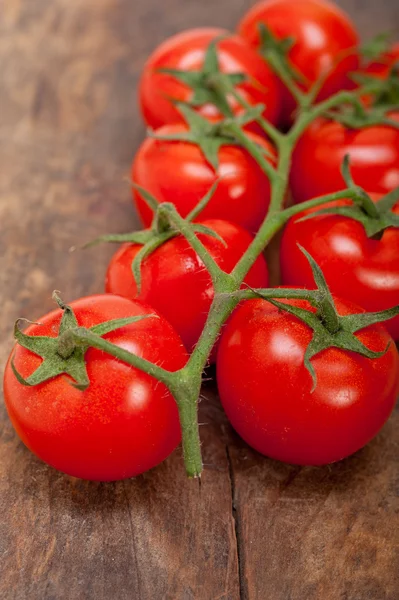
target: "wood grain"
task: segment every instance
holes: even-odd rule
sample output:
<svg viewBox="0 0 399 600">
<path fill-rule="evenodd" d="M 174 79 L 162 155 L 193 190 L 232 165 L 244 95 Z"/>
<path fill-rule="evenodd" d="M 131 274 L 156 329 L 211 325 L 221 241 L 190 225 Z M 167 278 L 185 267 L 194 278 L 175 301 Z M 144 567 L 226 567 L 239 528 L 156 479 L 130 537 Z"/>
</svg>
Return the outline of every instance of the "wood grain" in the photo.
<svg viewBox="0 0 399 600">
<path fill-rule="evenodd" d="M 184 477 L 179 450 L 158 468 L 134 480 L 112 484 L 97 484 L 75 480 L 48 468 L 32 456 L 16 438 L 1 403 L 0 420 L 0 598 L 7 600 L 93 599 L 100 600 L 231 600 L 242 599 L 281 600 L 393 600 L 398 597 L 398 416 L 391 420 L 377 440 L 352 459 L 328 469 L 300 469 L 272 462 L 250 451 L 229 429 L 212 388 L 201 405 L 202 438 L 206 468 L 201 486 Z M 162 39 L 184 28 L 205 25 L 233 27 L 251 2 L 228 0 L 189 2 L 182 0 L 33 0 L 0 0 L 0 341 L 0 360 L 3 365 L 12 345 L 11 324 L 18 315 L 35 319 L 52 307 L 51 290 L 60 288 L 67 300 L 102 290 L 105 265 L 113 250 L 105 247 L 70 254 L 69 249 L 106 231 L 126 231 L 138 225 L 124 179 L 134 153 L 144 134 L 137 107 L 135 93 L 138 76 L 147 55 Z M 399 6 L 395 0 L 374 3 L 349 0 L 341 2 L 357 20 L 364 35 L 371 35 L 382 29 L 399 29 Z"/>
</svg>

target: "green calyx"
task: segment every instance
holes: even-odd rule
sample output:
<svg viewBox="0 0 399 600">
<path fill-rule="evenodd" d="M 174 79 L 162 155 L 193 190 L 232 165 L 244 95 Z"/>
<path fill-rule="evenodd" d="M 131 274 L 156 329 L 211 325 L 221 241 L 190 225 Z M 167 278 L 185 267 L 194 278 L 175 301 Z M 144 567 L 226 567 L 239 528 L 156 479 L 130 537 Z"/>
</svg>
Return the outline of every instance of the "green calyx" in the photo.
<svg viewBox="0 0 399 600">
<path fill-rule="evenodd" d="M 142 268 L 143 261 L 165 243 L 176 236 L 180 235 L 181 231 L 170 217 L 170 211 L 164 209 L 169 207 L 169 203 L 159 203 L 148 191 L 134 183 L 131 183 L 132 187 L 136 189 L 149 206 L 154 212 L 154 218 L 150 229 L 143 231 L 134 232 L 123 234 L 108 234 L 101 236 L 83 246 L 86 247 L 92 246 L 103 242 L 112 243 L 128 243 L 142 245 L 132 262 L 132 271 L 137 289 L 137 296 L 141 292 Z M 216 239 L 225 245 L 225 241 L 220 237 L 218 233 L 202 224 L 193 222 L 207 205 L 215 193 L 218 183 L 218 179 L 205 195 L 183 221 L 186 227 L 194 234 L 204 234 Z"/>
<path fill-rule="evenodd" d="M 19 383 L 26 386 L 35 386 L 62 374 L 69 375 L 75 383 L 72 385 L 83 392 L 90 384 L 85 363 L 85 354 L 90 345 L 85 343 L 78 343 L 77 338 L 86 331 L 90 331 L 92 336 L 99 338 L 110 332 L 148 317 L 157 317 L 157 315 L 145 315 L 112 320 L 94 326 L 89 329 L 79 326 L 72 308 L 64 303 L 57 292 L 53 292 L 53 298 L 63 312 L 57 337 L 41 336 L 31 336 L 23 333 L 18 326 L 22 319 L 17 320 L 14 327 L 14 336 L 17 343 L 42 358 L 43 360 L 39 367 L 27 378 L 23 378 L 17 370 L 13 358 L 10 365 Z"/>
<path fill-rule="evenodd" d="M 372 74 L 354 74 L 353 78 L 355 82 L 361 85 L 362 92 L 370 96 L 372 112 L 376 114 L 381 114 L 398 109 L 399 101 L 399 59 L 390 69 L 388 76 L 383 78 L 379 78 Z"/>
<path fill-rule="evenodd" d="M 315 389 L 317 384 L 317 377 L 311 359 L 324 350 L 334 347 L 347 351 L 351 351 L 371 359 L 379 358 L 387 352 L 389 345 L 379 353 L 368 348 L 355 336 L 356 332 L 370 325 L 388 320 L 399 314 L 399 306 L 386 310 L 374 313 L 361 313 L 342 316 L 338 314 L 334 301 L 321 269 L 316 262 L 306 250 L 300 247 L 310 264 L 317 288 L 316 290 L 284 289 L 279 290 L 279 298 L 301 298 L 308 301 L 317 310 L 315 312 L 280 302 L 273 297 L 274 290 L 256 290 L 256 296 L 261 297 L 280 309 L 293 315 L 308 325 L 313 332 L 313 337 L 305 352 L 304 363 L 312 378 L 313 382 L 312 393 Z"/>
<path fill-rule="evenodd" d="M 175 105 L 182 115 L 188 127 L 187 131 L 171 134 L 159 135 L 151 132 L 150 136 L 158 140 L 181 141 L 197 145 L 200 149 L 206 160 L 212 168 L 216 171 L 219 165 L 219 151 L 221 147 L 228 145 L 233 145 L 240 146 L 241 142 L 237 138 L 232 131 L 232 125 L 241 131 L 244 126 L 260 118 L 264 110 L 264 105 L 258 105 L 243 112 L 238 116 L 234 117 L 228 117 L 216 123 L 212 123 L 192 109 L 185 103 L 180 102 Z"/>
<path fill-rule="evenodd" d="M 385 80 L 372 77 L 372 83 L 367 83 L 353 94 L 349 102 L 343 104 L 337 108 L 325 112 L 324 116 L 329 119 L 340 123 L 350 129 L 361 129 L 366 127 L 381 126 L 386 126 L 399 129 L 399 122 L 389 116 L 389 113 L 396 110 L 398 105 L 394 98 L 399 92 L 396 81 L 394 85 L 389 84 L 389 90 Z M 366 106 L 360 99 L 360 95 L 370 95 L 372 99 L 370 106 Z M 389 101 L 393 97 L 393 104 Z"/>
<path fill-rule="evenodd" d="M 221 114 L 229 116 L 234 116 L 226 97 L 226 91 L 244 82 L 247 78 L 244 73 L 223 73 L 220 69 L 217 51 L 217 44 L 227 37 L 223 35 L 218 37 L 210 43 L 205 54 L 203 66 L 201 70 L 197 71 L 186 71 L 168 68 L 159 69 L 158 72 L 171 76 L 183 83 L 192 89 L 193 94 L 188 103 L 191 107 L 200 107 L 207 104 L 211 104 L 217 107 Z"/>
<path fill-rule="evenodd" d="M 261 54 L 277 73 L 283 72 L 290 76 L 293 81 L 299 83 L 303 83 L 305 79 L 302 73 L 301 73 L 293 67 L 288 57 L 289 52 L 295 43 L 295 38 L 289 37 L 280 40 L 276 38 L 268 27 L 263 23 L 259 23 L 258 28 L 259 29 L 260 45 L 259 52 Z"/>
<path fill-rule="evenodd" d="M 353 200 L 353 204 L 345 206 L 334 206 L 322 208 L 303 217 L 297 221 L 308 220 L 318 216 L 327 215 L 339 215 L 356 220 L 363 225 L 367 236 L 372 239 L 379 240 L 387 228 L 395 228 L 399 227 L 399 215 L 392 210 L 399 201 L 399 187 L 395 189 L 383 197 L 379 201 L 374 202 L 365 190 L 355 184 L 350 173 L 349 161 L 349 157 L 347 154 L 344 159 L 341 171 L 349 192 L 348 196 Z"/>
<path fill-rule="evenodd" d="M 381 32 L 365 43 L 361 46 L 359 50 L 359 54 L 368 62 L 377 60 L 384 54 L 388 51 L 391 43 L 392 36 L 391 32 Z"/>
</svg>

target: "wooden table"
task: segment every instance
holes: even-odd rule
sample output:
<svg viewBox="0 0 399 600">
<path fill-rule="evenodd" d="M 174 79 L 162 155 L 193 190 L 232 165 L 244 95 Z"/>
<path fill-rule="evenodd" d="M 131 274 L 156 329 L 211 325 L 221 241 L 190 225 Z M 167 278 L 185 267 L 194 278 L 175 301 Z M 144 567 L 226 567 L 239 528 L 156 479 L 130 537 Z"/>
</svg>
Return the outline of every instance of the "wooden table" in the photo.
<svg viewBox="0 0 399 600">
<path fill-rule="evenodd" d="M 185 479 L 179 450 L 162 465 L 137 479 L 113 484 L 101 484 L 75 480 L 48 468 L 23 447 L 14 433 L 2 404 L 0 415 L 0 597 L 4 600 L 81 600 L 223 600 L 394 600 L 399 598 L 398 479 L 399 419 L 396 413 L 375 441 L 354 457 L 328 468 L 302 468 L 284 465 L 259 456 L 238 439 L 227 424 L 213 389 L 201 405 L 201 430 L 206 468 L 201 484 Z M 11 325 L 18 315 L 36 319 L 52 307 L 51 290 L 60 288 L 67 300 L 102 290 L 105 265 L 113 249 L 103 247 L 71 254 L 67 250 L 106 231 L 128 231 L 138 224 L 131 205 L 129 188 L 122 180 L 144 132 L 136 104 L 137 79 L 147 54 L 165 37 L 187 27 L 213 24 L 232 28 L 251 2 L 226 0 L 0 0 L 0 251 L 1 363 L 5 361 L 11 347 Z M 399 30 L 399 6 L 396 0 L 360 2 L 341 0 L 367 36 L 384 29 Z"/>
</svg>

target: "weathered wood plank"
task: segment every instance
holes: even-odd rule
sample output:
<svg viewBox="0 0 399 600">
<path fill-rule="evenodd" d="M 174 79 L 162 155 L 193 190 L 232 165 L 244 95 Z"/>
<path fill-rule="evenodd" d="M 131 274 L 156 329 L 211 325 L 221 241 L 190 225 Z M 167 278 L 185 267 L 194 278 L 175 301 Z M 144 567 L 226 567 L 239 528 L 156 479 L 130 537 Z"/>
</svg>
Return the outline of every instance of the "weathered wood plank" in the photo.
<svg viewBox="0 0 399 600">
<path fill-rule="evenodd" d="M 239 537 L 243 598 L 268 600 L 313 598 L 359 600 L 393 600 L 397 595 L 395 526 L 398 508 L 395 493 L 398 439 L 393 420 L 373 444 L 353 459 L 327 470 L 298 469 L 274 463 L 256 455 L 233 436 L 211 391 L 201 407 L 202 434 L 206 471 L 201 485 L 185 480 L 178 451 L 156 470 L 134 480 L 113 484 L 95 484 L 66 477 L 40 463 L 19 443 L 1 406 L 0 421 L 0 597 L 9 600 L 91 599 L 190 600 L 235 600 L 240 597 L 237 554 L 231 492 L 233 482 L 236 524 Z M 135 85 L 146 56 L 162 39 L 188 26 L 211 25 L 233 27 L 250 3 L 243 0 L 188 2 L 181 0 L 87 0 L 78 3 L 67 0 L 1 0 L 0 5 L 0 260 L 0 360 L 3 364 L 11 346 L 10 324 L 18 316 L 37 318 L 51 307 L 51 289 L 60 288 L 67 299 L 102 290 L 105 264 L 113 249 L 101 248 L 70 254 L 68 249 L 105 231 L 123 231 L 138 225 L 123 178 L 144 132 L 135 100 Z M 368 35 L 399 23 L 399 8 L 395 0 L 374 3 L 340 0 Z"/>
<path fill-rule="evenodd" d="M 375 441 L 355 456 L 339 464 L 323 469 L 304 469 L 261 458 L 235 437 L 229 446 L 234 493 L 234 503 L 237 527 L 242 595 L 243 600 L 369 600 L 395 600 L 399 595 L 399 460 L 399 416 L 397 412 Z M 344 0 L 339 2 L 355 19 L 364 38 L 370 38 L 379 31 L 395 31 L 399 35 L 399 4 L 395 2 L 372 3 Z"/>
<path fill-rule="evenodd" d="M 325 468 L 304 468 L 285 465 L 268 459 L 260 460 L 259 456 L 236 439 L 229 447 L 232 466 L 243 596 L 252 600 L 320 600 L 351 599 L 395 600 L 399 587 L 399 543 L 398 524 L 399 502 L 399 413 L 396 412 L 379 436 L 364 449 L 349 459 Z"/>
<path fill-rule="evenodd" d="M 51 289 L 60 288 L 67 299 L 102 290 L 105 267 L 112 248 L 69 254 L 68 249 L 103 232 L 132 229 L 137 225 L 127 185 L 121 181 L 144 134 L 135 103 L 135 89 L 138 73 L 148 53 L 161 38 L 184 25 L 185 16 L 179 12 L 182 2 L 162 6 L 155 0 L 133 4 L 127 0 L 99 0 L 74 3 L 64 0 L 39 0 L 33 3 L 4 2 L 0 24 L 0 58 L 2 77 L 0 83 L 0 209 L 1 231 L 0 241 L 1 359 L 2 364 L 11 347 L 11 322 L 21 314 L 35 319 L 51 307 Z M 0 414 L 0 597 L 6 599 L 94 598 L 101 599 L 221 598 L 235 600 L 239 597 L 238 571 L 228 461 L 216 424 L 204 428 L 203 437 L 207 461 L 212 464 L 199 489 L 198 483 L 186 480 L 179 451 L 162 466 L 135 480 L 114 484 L 95 484 L 67 478 L 39 462 L 17 441 L 2 406 Z M 202 420 L 213 422 L 209 405 Z"/>
</svg>

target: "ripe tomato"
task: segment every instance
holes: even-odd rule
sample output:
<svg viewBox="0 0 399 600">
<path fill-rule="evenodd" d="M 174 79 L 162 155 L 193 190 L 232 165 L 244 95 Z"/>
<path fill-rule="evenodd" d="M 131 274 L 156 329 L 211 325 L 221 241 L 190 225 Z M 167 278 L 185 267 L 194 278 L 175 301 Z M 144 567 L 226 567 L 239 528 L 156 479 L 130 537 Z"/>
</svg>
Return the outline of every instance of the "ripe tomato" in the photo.
<svg viewBox="0 0 399 600">
<path fill-rule="evenodd" d="M 148 375 L 94 348 L 90 348 L 85 356 L 90 384 L 86 391 L 79 391 L 68 376 L 63 374 L 34 387 L 25 387 L 19 383 L 11 369 L 10 358 L 6 367 L 4 378 L 5 401 L 10 418 L 19 436 L 29 449 L 48 464 L 70 475 L 86 479 L 106 481 L 121 479 L 138 475 L 162 462 L 177 446 L 181 437 L 177 407 L 173 398 L 164 385 Z M 115 344 L 173 371 L 183 367 L 187 359 L 187 354 L 178 335 L 164 317 L 144 319 L 107 334 L 103 337 Z M 99 295 L 80 299 L 71 304 L 79 325 L 89 327 L 113 319 L 139 315 L 156 314 L 152 307 L 112 295 Z M 61 319 L 61 310 L 54 310 L 26 329 L 26 334 L 56 337 Z M 42 359 L 17 344 L 14 353 L 15 367 L 25 379 L 37 369 Z"/>
<path fill-rule="evenodd" d="M 355 28 L 346 14 L 335 5 L 324 0 L 267 0 L 258 3 L 246 14 L 239 25 L 239 34 L 255 47 L 259 46 L 259 24 L 263 22 L 278 39 L 293 37 L 296 43 L 289 52 L 289 59 L 293 67 L 305 77 L 304 88 L 309 89 L 320 77 L 329 73 L 319 95 L 320 100 L 326 98 L 342 89 L 353 89 L 353 82 L 349 76 L 350 72 L 356 70 L 359 64 L 357 49 L 359 39 Z M 283 123 L 289 123 L 295 103 L 291 95 L 285 90 L 283 94 Z"/>
<path fill-rule="evenodd" d="M 298 247 L 298 243 L 310 253 L 322 269 L 327 282 L 332 292 L 353 302 L 372 312 L 380 311 L 399 304 L 399 229 L 393 228 L 386 229 L 380 241 L 368 238 L 362 225 L 355 220 L 337 215 L 321 215 L 305 221 L 298 221 L 305 214 L 309 214 L 319 209 L 312 209 L 298 215 L 290 220 L 283 233 L 280 256 L 282 280 L 283 284 L 311 289 L 314 281 L 309 263 Z M 399 316 L 383 323 L 394 339 L 399 339 Z M 351 203 L 342 201 L 328 204 L 339 206 Z M 394 210 L 399 215 L 399 204 Z M 376 201 L 381 195 L 374 195 Z"/>
<path fill-rule="evenodd" d="M 187 349 L 191 350 L 196 343 L 204 326 L 214 294 L 211 278 L 199 257 L 182 236 L 178 236 L 163 244 L 143 261 L 141 273 L 142 277 L 139 299 L 150 304 L 166 317 L 180 335 Z M 212 229 L 222 237 L 226 244 L 208 235 L 198 234 L 199 238 L 220 267 L 226 272 L 230 273 L 253 239 L 248 232 L 235 224 L 220 220 L 206 220 L 201 223 Z M 106 291 L 130 298 L 137 298 L 137 288 L 132 273 L 131 265 L 141 246 L 136 244 L 124 244 L 116 253 L 111 260 L 107 271 L 105 287 Z M 267 265 L 263 256 L 260 255 L 244 280 L 250 287 L 266 287 L 268 283 Z"/>
<path fill-rule="evenodd" d="M 312 378 L 304 365 L 304 355 L 313 333 L 308 326 L 295 317 L 278 309 L 266 301 L 260 299 L 245 302 L 234 312 L 221 337 L 217 360 L 217 379 L 222 404 L 233 427 L 252 448 L 269 457 L 290 463 L 308 465 L 322 465 L 343 459 L 367 444 L 379 431 L 393 410 L 399 389 L 399 358 L 397 350 L 386 330 L 379 325 L 368 327 L 355 334 L 365 345 L 375 351 L 382 351 L 391 342 L 387 353 L 378 359 L 369 359 L 354 353 L 335 348 L 326 349 L 311 359 L 317 376 L 317 386 L 312 393 Z M 348 302 L 335 299 L 339 315 L 362 311 Z M 310 308 L 305 301 L 288 301 L 303 308 Z"/>
<path fill-rule="evenodd" d="M 351 173 L 356 184 L 371 192 L 386 193 L 399 186 L 399 130 L 389 126 L 374 126 L 361 129 L 350 129 L 337 122 L 323 119 L 318 119 L 307 129 L 301 138 L 293 154 L 290 182 L 294 201 L 298 203 L 315 197 L 345 189 L 346 185 L 340 171 L 344 156 L 348 154 L 350 158 Z M 391 114 L 391 118 L 399 119 L 399 112 Z"/>
<path fill-rule="evenodd" d="M 206 160 L 201 150 L 197 145 L 180 141 L 160 140 L 148 137 L 139 149 L 132 166 L 132 180 L 148 191 L 160 202 L 172 202 L 182 216 L 186 217 L 208 191 L 214 182 L 219 178 L 218 186 L 212 198 L 201 214 L 201 218 L 227 219 L 238 224 L 252 232 L 257 231 L 267 212 L 270 200 L 270 182 L 255 160 L 242 148 L 232 145 L 222 146 L 219 151 L 219 166 L 216 172 Z M 149 227 L 152 221 L 153 213 L 137 191 L 132 192 L 140 219 L 145 227 Z M 187 130 L 186 126 L 177 124 L 163 127 L 157 131 L 158 135 L 178 134 Z M 271 144 L 261 137 L 248 133 L 249 138 L 274 157 L 275 152 Z"/>
<path fill-rule="evenodd" d="M 170 99 L 187 102 L 193 98 L 192 88 L 170 75 L 159 73 L 159 69 L 168 68 L 193 72 L 202 70 L 205 55 L 210 43 L 219 36 L 227 36 L 216 44 L 220 71 L 229 74 L 243 73 L 248 80 L 236 85 L 236 89 L 247 103 L 252 106 L 261 103 L 266 105 L 264 116 L 273 123 L 277 123 L 280 107 L 277 79 L 267 65 L 245 41 L 223 29 L 211 28 L 203 28 L 185 31 L 168 39 L 155 50 L 146 63 L 139 85 L 139 94 L 141 109 L 145 122 L 154 129 L 166 124 L 183 122 L 182 118 Z M 198 112 L 203 116 L 213 121 L 220 120 L 221 114 L 214 105 L 208 103 L 198 108 Z M 242 113 L 243 109 L 235 99 L 229 98 L 229 105 L 235 115 Z"/>
</svg>

